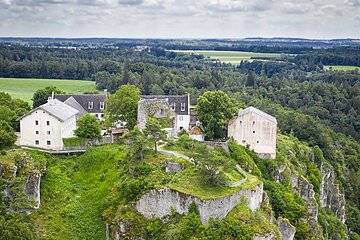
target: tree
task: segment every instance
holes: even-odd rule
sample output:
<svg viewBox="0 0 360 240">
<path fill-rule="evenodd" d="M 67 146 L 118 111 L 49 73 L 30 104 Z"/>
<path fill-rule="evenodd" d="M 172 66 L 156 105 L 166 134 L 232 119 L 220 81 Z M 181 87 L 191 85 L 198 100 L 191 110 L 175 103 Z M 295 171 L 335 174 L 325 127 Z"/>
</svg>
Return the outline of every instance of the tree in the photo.
<svg viewBox="0 0 360 240">
<path fill-rule="evenodd" d="M 143 158 L 143 153 L 146 148 L 147 148 L 148 142 L 146 137 L 144 133 L 137 127 L 135 127 L 135 128 L 123 136 L 122 139 L 124 139 L 127 141 L 128 149 L 128 154 L 130 155 L 131 159 L 139 159 L 142 161 L 144 157 Z"/>
<path fill-rule="evenodd" d="M 157 152 L 157 145 L 158 141 L 166 139 L 167 135 L 166 131 L 161 129 L 161 125 L 158 119 L 148 116 L 144 131 L 145 135 L 150 136 L 150 138 L 152 138 L 154 142 L 154 150 L 156 154 Z"/>
<path fill-rule="evenodd" d="M 8 123 L 2 120 L 0 120 L 0 150 L 4 149 L 13 145 L 14 144 L 16 140 L 16 136 L 13 129 L 12 128 Z"/>
<path fill-rule="evenodd" d="M 128 129 L 132 130 L 136 124 L 137 120 L 137 114 L 138 102 L 140 99 L 140 90 L 132 85 L 127 84 L 121 86 L 115 93 L 108 98 L 107 102 L 107 106 L 105 111 L 107 116 L 107 122 L 111 125 L 118 122 L 125 122 Z"/>
<path fill-rule="evenodd" d="M 96 117 L 90 114 L 86 114 L 80 118 L 78 122 L 78 127 L 75 131 L 75 133 L 78 137 L 87 138 L 101 138 L 101 129 L 100 124 Z"/>
<path fill-rule="evenodd" d="M 64 93 L 64 92 L 58 89 L 54 86 L 47 86 L 47 87 L 40 89 L 37 90 L 34 94 L 32 99 L 33 101 L 33 108 L 35 108 L 43 104 L 47 103 L 48 98 L 52 95 L 52 92 L 59 94 Z"/>
<path fill-rule="evenodd" d="M 224 92 L 220 91 L 208 91 L 201 95 L 198 99 L 197 108 L 196 108 L 198 115 L 199 119 L 203 124 L 205 128 L 205 135 L 209 138 L 222 138 L 226 137 L 226 133 L 225 129 L 228 123 L 228 121 L 234 117 L 237 111 L 237 105 L 230 100 L 228 96 Z"/>
</svg>

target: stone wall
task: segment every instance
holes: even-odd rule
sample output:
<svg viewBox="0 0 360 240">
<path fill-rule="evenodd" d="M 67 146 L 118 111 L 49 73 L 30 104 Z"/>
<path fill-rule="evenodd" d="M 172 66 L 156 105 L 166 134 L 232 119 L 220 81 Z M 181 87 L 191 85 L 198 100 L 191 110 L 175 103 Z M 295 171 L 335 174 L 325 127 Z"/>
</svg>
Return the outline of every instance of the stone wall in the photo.
<svg viewBox="0 0 360 240">
<path fill-rule="evenodd" d="M 168 188 L 164 188 L 159 190 L 152 190 L 148 193 L 142 196 L 136 203 L 135 208 L 143 215 L 147 218 L 159 217 L 161 218 L 171 214 L 172 209 L 181 214 L 186 213 L 191 202 L 194 201 L 198 207 L 200 218 L 203 224 L 207 224 L 210 218 L 217 218 L 222 219 L 240 202 L 245 198 L 248 206 L 253 211 L 259 208 L 262 201 L 263 189 L 263 184 L 256 186 L 254 190 L 250 189 L 242 190 L 228 197 L 219 198 L 211 200 L 203 200 Z"/>
</svg>

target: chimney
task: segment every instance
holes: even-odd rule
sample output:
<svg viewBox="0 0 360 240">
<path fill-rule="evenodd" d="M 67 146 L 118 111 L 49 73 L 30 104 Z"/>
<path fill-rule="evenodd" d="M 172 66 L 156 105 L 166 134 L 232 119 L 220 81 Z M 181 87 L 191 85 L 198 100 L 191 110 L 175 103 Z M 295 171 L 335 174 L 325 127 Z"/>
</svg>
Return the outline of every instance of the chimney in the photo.
<svg viewBox="0 0 360 240">
<path fill-rule="evenodd" d="M 108 93 L 107 89 L 104 89 L 104 92 L 105 98 L 108 98 Z"/>
<path fill-rule="evenodd" d="M 54 105 L 54 92 L 52 92 L 51 96 L 49 96 L 47 101 L 50 105 Z"/>
<path fill-rule="evenodd" d="M 54 91 L 52 91 L 51 99 L 54 99 Z"/>
</svg>

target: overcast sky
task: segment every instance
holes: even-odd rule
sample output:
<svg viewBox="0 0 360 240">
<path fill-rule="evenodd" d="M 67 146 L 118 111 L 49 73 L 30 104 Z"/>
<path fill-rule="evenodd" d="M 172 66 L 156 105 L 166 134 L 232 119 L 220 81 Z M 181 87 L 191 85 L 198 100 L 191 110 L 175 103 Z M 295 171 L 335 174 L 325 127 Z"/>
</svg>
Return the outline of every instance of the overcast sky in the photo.
<svg viewBox="0 0 360 240">
<path fill-rule="evenodd" d="M 360 0 L 230 0 L 91 0 L 0 0 L 0 36 L 55 37 L 103 37 L 136 38 L 233 38 L 256 37 L 271 37 L 275 36 L 286 37 L 327 38 L 360 38 Z"/>
</svg>

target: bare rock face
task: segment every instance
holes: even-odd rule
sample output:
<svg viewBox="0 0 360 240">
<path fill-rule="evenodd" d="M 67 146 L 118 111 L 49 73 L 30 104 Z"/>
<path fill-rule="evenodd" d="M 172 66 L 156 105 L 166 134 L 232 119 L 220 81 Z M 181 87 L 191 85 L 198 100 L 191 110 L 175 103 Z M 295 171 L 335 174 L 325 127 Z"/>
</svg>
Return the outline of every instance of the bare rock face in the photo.
<svg viewBox="0 0 360 240">
<path fill-rule="evenodd" d="M 25 192 L 31 200 L 35 201 L 35 205 L 34 208 L 39 208 L 40 206 L 40 189 L 41 175 L 37 173 L 33 174 L 30 174 L 27 178 L 25 182 L 25 188 L 24 190 Z"/>
<path fill-rule="evenodd" d="M 276 239 L 276 235 L 272 232 L 269 233 L 264 236 L 258 235 L 260 234 L 255 234 L 252 239 L 253 240 L 274 240 Z"/>
<path fill-rule="evenodd" d="M 180 163 L 173 162 L 167 161 L 165 164 L 165 171 L 168 172 L 179 172 L 184 169 L 184 164 Z"/>
<path fill-rule="evenodd" d="M 284 240 L 293 240 L 294 237 L 296 232 L 296 228 L 292 225 L 290 223 L 288 219 L 279 217 L 278 220 L 278 227 L 281 234 L 281 239 Z"/>
<path fill-rule="evenodd" d="M 207 224 L 210 218 L 217 218 L 222 219 L 240 202 L 245 198 L 248 200 L 247 203 L 248 207 L 253 211 L 259 208 L 262 201 L 263 191 L 263 184 L 256 186 L 254 190 L 250 189 L 242 190 L 230 196 L 226 197 L 209 200 L 202 200 L 196 197 L 173 190 L 168 188 L 164 188 L 159 190 L 152 190 L 140 198 L 135 205 L 135 207 L 141 214 L 147 218 L 159 217 L 161 218 L 171 214 L 172 209 L 181 214 L 186 213 L 190 204 L 194 201 L 198 207 L 200 217 L 202 224 Z"/>
<path fill-rule="evenodd" d="M 335 174 L 333 170 L 332 166 L 326 163 L 322 163 L 321 168 L 321 177 L 322 179 L 320 187 L 320 202 L 321 206 L 328 210 L 331 210 L 344 224 L 346 220 L 345 199 L 344 194 L 340 192 L 339 185 L 334 183 L 335 178 Z"/>
</svg>

